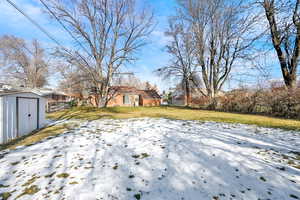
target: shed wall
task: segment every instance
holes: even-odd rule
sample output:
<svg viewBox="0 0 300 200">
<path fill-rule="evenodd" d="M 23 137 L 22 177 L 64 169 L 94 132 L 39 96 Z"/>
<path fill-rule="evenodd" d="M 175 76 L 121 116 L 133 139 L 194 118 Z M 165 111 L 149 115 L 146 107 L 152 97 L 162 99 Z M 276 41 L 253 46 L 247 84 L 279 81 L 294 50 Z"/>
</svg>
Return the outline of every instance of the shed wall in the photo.
<svg viewBox="0 0 300 200">
<path fill-rule="evenodd" d="M 3 99 L 4 98 L 0 97 L 0 143 L 1 145 L 4 141 L 3 140 L 3 122 L 2 124 L 3 120 Z"/>
<path fill-rule="evenodd" d="M 16 126 L 16 101 L 13 101 L 14 98 L 10 96 L 4 96 L 3 99 L 3 140 L 4 143 L 8 141 L 17 137 Z"/>
</svg>

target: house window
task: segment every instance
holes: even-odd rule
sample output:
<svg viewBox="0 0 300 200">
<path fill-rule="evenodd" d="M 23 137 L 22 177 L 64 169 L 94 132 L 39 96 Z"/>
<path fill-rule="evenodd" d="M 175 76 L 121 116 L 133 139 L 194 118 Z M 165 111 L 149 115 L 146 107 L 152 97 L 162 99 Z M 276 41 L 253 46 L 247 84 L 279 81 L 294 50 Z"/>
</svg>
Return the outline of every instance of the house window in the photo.
<svg viewBox="0 0 300 200">
<path fill-rule="evenodd" d="M 123 98 L 123 104 L 130 104 L 129 97 L 129 95 L 124 95 Z"/>
</svg>

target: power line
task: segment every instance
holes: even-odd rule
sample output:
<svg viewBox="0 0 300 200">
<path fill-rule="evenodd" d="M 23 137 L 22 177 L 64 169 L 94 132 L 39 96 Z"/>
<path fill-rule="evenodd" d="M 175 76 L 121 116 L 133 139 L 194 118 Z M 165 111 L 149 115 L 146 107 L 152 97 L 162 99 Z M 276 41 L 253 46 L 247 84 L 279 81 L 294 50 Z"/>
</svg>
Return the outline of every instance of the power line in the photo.
<svg viewBox="0 0 300 200">
<path fill-rule="evenodd" d="M 58 40 L 57 40 L 49 33 L 35 21 L 30 17 L 21 9 L 14 3 L 10 0 L 5 0 L 12 6 L 25 17 L 32 23 L 40 30 L 46 35 L 59 46 L 63 49 L 67 51 L 68 51 L 65 47 L 58 42 Z M 49 8 L 42 0 L 39 1 L 47 8 L 47 9 L 56 19 L 72 37 L 82 47 L 85 51 L 85 52 L 91 56 L 91 55 L 86 49 L 77 39 L 65 26 Z M 130 72 L 126 72 L 128 73 L 118 73 L 121 74 L 134 75 L 134 73 Z"/>
<path fill-rule="evenodd" d="M 86 53 L 92 57 L 92 56 L 89 52 L 82 44 L 72 33 L 61 21 L 49 7 L 43 0 L 39 0 L 44 6 L 48 11 L 58 22 L 68 33 L 82 48 Z"/>
<path fill-rule="evenodd" d="M 67 49 L 61 45 L 55 38 L 42 27 L 36 22 L 31 18 L 24 12 L 14 3 L 10 0 L 5 0 L 19 12 L 24 16 L 39 29 L 45 34 L 53 41 L 59 46 L 63 48 L 63 49 Z"/>
</svg>

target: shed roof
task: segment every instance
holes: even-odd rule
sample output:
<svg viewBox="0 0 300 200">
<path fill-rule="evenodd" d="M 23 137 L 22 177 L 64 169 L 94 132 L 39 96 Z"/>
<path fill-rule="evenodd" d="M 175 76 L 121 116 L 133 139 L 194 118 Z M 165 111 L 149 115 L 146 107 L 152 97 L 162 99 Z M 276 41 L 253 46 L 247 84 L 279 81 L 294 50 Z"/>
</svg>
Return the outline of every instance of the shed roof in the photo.
<svg viewBox="0 0 300 200">
<path fill-rule="evenodd" d="M 53 95 L 51 94 L 57 95 L 66 96 L 63 92 L 57 91 L 55 91 L 51 89 L 33 89 L 32 92 L 38 95 L 42 96 Z"/>
<path fill-rule="evenodd" d="M 10 95 L 19 94 L 29 93 L 33 94 L 37 96 L 41 96 L 37 94 L 29 91 L 24 91 L 10 90 L 0 90 L 0 96 L 6 96 Z"/>
</svg>

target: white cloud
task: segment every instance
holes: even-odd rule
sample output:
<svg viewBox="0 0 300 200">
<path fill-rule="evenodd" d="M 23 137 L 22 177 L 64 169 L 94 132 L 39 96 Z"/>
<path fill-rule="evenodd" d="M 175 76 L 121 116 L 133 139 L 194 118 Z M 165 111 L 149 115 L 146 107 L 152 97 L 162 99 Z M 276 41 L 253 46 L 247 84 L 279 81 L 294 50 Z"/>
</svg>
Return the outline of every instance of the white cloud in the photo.
<svg viewBox="0 0 300 200">
<path fill-rule="evenodd" d="M 151 37 L 152 42 L 153 42 L 162 47 L 166 46 L 171 40 L 170 37 L 166 36 L 163 31 L 157 30 L 156 30 L 152 32 Z"/>
</svg>

